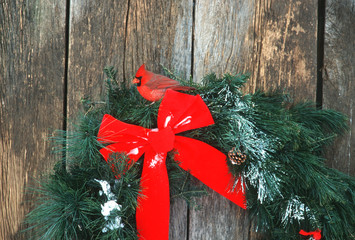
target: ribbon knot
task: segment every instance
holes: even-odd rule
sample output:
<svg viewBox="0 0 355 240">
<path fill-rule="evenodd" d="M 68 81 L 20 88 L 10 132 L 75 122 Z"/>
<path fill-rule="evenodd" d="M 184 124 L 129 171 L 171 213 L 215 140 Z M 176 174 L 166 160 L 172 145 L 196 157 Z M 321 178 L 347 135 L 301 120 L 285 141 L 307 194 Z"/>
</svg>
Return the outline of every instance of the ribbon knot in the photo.
<svg viewBox="0 0 355 240">
<path fill-rule="evenodd" d="M 169 223 L 170 207 L 169 184 L 165 163 L 167 152 L 174 149 L 178 152 L 173 158 L 178 162 L 180 167 L 187 171 L 211 188 L 241 207 L 246 209 L 244 191 L 243 193 L 240 180 L 233 192 L 230 185 L 233 178 L 226 163 L 226 156 L 218 150 L 207 144 L 197 140 L 177 135 L 178 133 L 215 124 L 208 108 L 200 96 L 193 96 L 173 91 L 167 90 L 159 108 L 157 129 L 149 129 L 122 122 L 109 115 L 104 115 L 98 134 L 98 139 L 101 143 L 110 144 L 99 151 L 106 160 L 112 152 L 125 152 L 131 160 L 133 165 L 144 153 L 143 169 L 141 185 L 143 197 L 138 199 L 138 205 L 136 213 L 137 229 L 139 233 L 140 239 L 151 240 L 167 240 L 169 235 Z"/>
<path fill-rule="evenodd" d="M 172 129 L 169 126 L 160 130 L 158 128 L 150 130 L 147 135 L 148 137 L 148 141 L 154 151 L 159 153 L 166 152 L 173 150 L 174 146 L 175 135 Z"/>
</svg>

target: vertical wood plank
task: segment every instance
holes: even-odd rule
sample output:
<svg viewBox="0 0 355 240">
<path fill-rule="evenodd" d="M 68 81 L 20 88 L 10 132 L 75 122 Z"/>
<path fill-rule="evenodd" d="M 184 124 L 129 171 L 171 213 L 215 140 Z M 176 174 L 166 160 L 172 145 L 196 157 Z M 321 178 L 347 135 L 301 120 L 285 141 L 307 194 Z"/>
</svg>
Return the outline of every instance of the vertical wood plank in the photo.
<svg viewBox="0 0 355 240">
<path fill-rule="evenodd" d="M 197 0 L 195 12 L 194 50 L 193 75 L 195 81 L 199 81 L 202 76 L 210 72 L 221 74 L 228 72 L 251 72 L 251 79 L 245 89 L 246 92 L 252 92 L 259 88 L 266 90 L 276 88 L 286 89 L 296 100 L 306 99 L 315 100 L 316 92 L 316 60 L 317 4 L 315 0 L 305 2 L 299 1 L 276 2 L 268 1 L 207 1 Z M 215 192 L 197 201 L 202 207 L 202 211 L 191 210 L 190 216 L 189 239 L 257 239 L 262 237 L 252 230 L 243 210 L 235 206 L 229 206 L 229 202 Z M 216 218 L 222 218 L 218 222 Z"/>
<path fill-rule="evenodd" d="M 26 188 L 35 185 L 33 179 L 51 167 L 54 161 L 50 153 L 49 144 L 46 139 L 53 129 L 61 128 L 63 123 L 63 90 L 65 43 L 65 2 L 52 0 L 26 1 L 5 0 L 0 3 L 0 133 L 0 170 L 1 192 L 0 196 L 1 210 L 0 239 L 28 239 L 29 236 L 23 235 L 18 232 L 24 227 L 21 223 L 34 204 L 34 194 L 25 194 Z"/>
<path fill-rule="evenodd" d="M 355 68 L 354 64 L 355 60 L 355 0 L 328 0 L 326 4 L 325 44 L 323 75 L 324 80 L 323 93 L 323 99 L 324 107 L 335 109 L 343 113 L 349 117 L 349 121 L 350 131 L 346 134 L 337 140 L 336 144 L 328 150 L 326 156 L 330 166 L 355 177 L 355 123 L 354 119 L 355 97 Z"/>
<path fill-rule="evenodd" d="M 69 121 L 76 117 L 81 105 L 81 100 L 86 97 L 97 100 L 104 94 L 105 88 L 103 68 L 107 66 L 114 66 L 118 71 L 118 78 L 122 79 L 123 72 L 124 52 L 125 46 L 124 41 L 125 37 L 126 19 L 128 8 L 129 0 L 119 1 L 95 1 L 73 0 L 70 3 L 69 55 L 68 68 L 68 113 Z"/>
<path fill-rule="evenodd" d="M 86 96 L 96 99 L 103 94 L 104 88 L 102 69 L 106 66 L 113 65 L 118 71 L 118 80 L 123 81 L 129 84 L 138 68 L 141 64 L 146 63 L 148 69 L 157 73 L 161 72 L 161 65 L 177 71 L 184 77 L 189 76 L 191 69 L 192 15 L 192 0 L 171 1 L 157 0 L 153 1 L 143 0 L 107 1 L 94 1 L 72 0 L 70 10 L 70 35 L 68 91 L 68 115 L 72 119 L 80 108 L 80 100 Z M 173 199 L 171 207 L 170 230 L 170 239 L 185 239 L 187 232 L 186 220 L 187 206 L 183 201 Z"/>
<path fill-rule="evenodd" d="M 127 50 L 126 48 L 125 78 L 130 81 L 141 64 L 146 63 L 147 69 L 158 73 L 162 70 L 160 65 L 166 66 L 170 69 L 175 70 L 184 77 L 189 77 L 191 69 L 192 33 L 192 14 L 193 4 L 192 0 L 167 1 L 161 0 L 156 0 L 152 1 L 146 0 L 131 0 L 128 21 L 126 41 Z"/>
<path fill-rule="evenodd" d="M 252 78 L 250 83 L 249 90 L 253 91 L 258 88 L 267 89 L 281 88 L 290 94 L 296 101 L 303 100 L 316 101 L 316 84 L 317 80 L 316 76 L 317 56 L 317 12 L 318 8 L 316 0 L 304 1 L 293 0 L 291 1 L 259 1 L 255 7 L 254 22 L 253 52 L 252 67 Z"/>
<path fill-rule="evenodd" d="M 195 8 L 194 49 L 193 76 L 195 81 L 199 81 L 206 74 L 213 72 L 220 74 L 227 72 L 246 70 L 251 58 L 253 42 L 247 40 L 252 38 L 252 32 L 253 12 L 255 7 L 253 1 L 201 1 L 197 0 Z M 194 208 L 190 209 L 189 233 L 189 239 L 202 239 L 206 240 L 219 239 L 249 239 L 249 224 L 246 211 L 233 204 L 228 200 L 211 190 L 208 196 L 196 199 L 199 209 Z"/>
<path fill-rule="evenodd" d="M 200 81 L 202 77 L 209 73 L 213 72 L 218 74 L 222 74 L 227 72 L 242 71 L 250 70 L 253 51 L 253 22 L 255 7 L 254 1 L 236 1 L 234 0 L 220 1 L 215 0 L 211 1 L 196 0 L 195 19 L 194 44 L 194 52 L 193 75 L 195 81 Z"/>
<path fill-rule="evenodd" d="M 250 223 L 247 211 L 241 208 L 215 192 L 209 188 L 208 192 L 208 196 L 196 199 L 197 204 L 197 208 L 191 208 L 190 211 L 189 239 L 203 240 L 216 239 L 257 239 L 255 238 L 250 238 L 249 228 L 250 230 Z"/>
</svg>

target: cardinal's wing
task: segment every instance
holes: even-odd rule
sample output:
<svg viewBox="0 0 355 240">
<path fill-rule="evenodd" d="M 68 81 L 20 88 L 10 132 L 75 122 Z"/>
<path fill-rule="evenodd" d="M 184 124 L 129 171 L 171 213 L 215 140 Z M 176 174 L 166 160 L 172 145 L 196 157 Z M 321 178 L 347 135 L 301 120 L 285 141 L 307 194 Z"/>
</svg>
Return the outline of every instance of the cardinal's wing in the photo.
<svg viewBox="0 0 355 240">
<path fill-rule="evenodd" d="M 174 86 L 179 86 L 179 82 L 175 80 L 169 78 L 162 75 L 155 74 L 145 85 L 151 89 L 161 89 L 170 88 Z"/>
</svg>

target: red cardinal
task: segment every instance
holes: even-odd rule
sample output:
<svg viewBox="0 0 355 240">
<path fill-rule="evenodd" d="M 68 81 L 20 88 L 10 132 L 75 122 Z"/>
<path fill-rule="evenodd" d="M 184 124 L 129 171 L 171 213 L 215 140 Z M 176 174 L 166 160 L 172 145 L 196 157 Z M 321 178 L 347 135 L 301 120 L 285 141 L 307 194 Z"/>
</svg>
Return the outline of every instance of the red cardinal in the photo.
<svg viewBox="0 0 355 240">
<path fill-rule="evenodd" d="M 180 83 L 177 81 L 169 78 L 162 75 L 156 74 L 146 70 L 144 63 L 138 70 L 132 83 L 134 83 L 137 85 L 137 89 L 143 98 L 147 99 L 146 100 L 154 102 L 160 100 L 164 95 L 167 89 L 186 91 L 190 90 L 194 90 L 195 88 L 187 86 L 180 86 Z"/>
</svg>

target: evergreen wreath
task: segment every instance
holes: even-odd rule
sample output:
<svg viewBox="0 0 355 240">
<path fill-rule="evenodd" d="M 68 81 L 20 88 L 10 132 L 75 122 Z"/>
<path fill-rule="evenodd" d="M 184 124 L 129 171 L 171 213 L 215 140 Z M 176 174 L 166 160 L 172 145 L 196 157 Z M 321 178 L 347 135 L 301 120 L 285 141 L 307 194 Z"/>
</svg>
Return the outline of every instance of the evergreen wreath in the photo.
<svg viewBox="0 0 355 240">
<path fill-rule="evenodd" d="M 178 78 L 175 74 L 165 69 L 166 75 L 179 81 L 184 85 L 196 87 L 194 94 L 199 94 L 207 105 L 216 123 L 211 126 L 186 132 L 182 135 L 200 140 L 216 148 L 227 155 L 229 170 L 237 179 L 241 175 L 246 187 L 247 208 L 256 224 L 256 230 L 264 232 L 267 239 L 300 239 L 300 228 L 310 232 L 321 228 L 322 239 L 353 239 L 355 222 L 354 191 L 354 178 L 324 165 L 323 150 L 332 143 L 335 137 L 347 130 L 346 117 L 336 111 L 316 109 L 314 104 L 309 102 L 293 103 L 289 96 L 277 91 L 268 92 L 258 91 L 252 94 L 243 94 L 241 89 L 248 79 L 247 75 L 238 74 L 234 75 L 226 74 L 220 78 L 213 74 L 207 75 L 200 84 Z M 121 153 L 111 154 L 107 164 L 99 152 L 104 146 L 98 141 L 97 136 L 103 114 L 109 114 L 124 122 L 150 128 L 156 127 L 159 102 L 151 104 L 140 96 L 135 88 L 120 84 L 117 78 L 117 73 L 111 66 L 105 69 L 107 77 L 107 96 L 103 101 L 97 102 L 87 99 L 83 101 L 85 112 L 79 119 L 73 131 L 56 131 L 51 138 L 56 142 L 56 150 L 63 158 L 55 164 L 53 171 L 40 181 L 40 188 L 31 189 L 39 195 L 37 207 L 27 215 L 26 221 L 35 239 L 137 239 L 135 212 L 137 205 L 137 197 L 140 193 L 140 178 L 142 170 L 142 164 L 129 165 L 127 156 Z M 193 177 L 175 162 L 173 153 L 168 153 L 167 164 L 171 198 L 182 197 L 192 205 L 194 197 L 206 194 L 204 187 L 194 185 Z M 309 238 L 319 239 L 314 234 Z"/>
</svg>

